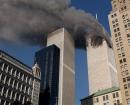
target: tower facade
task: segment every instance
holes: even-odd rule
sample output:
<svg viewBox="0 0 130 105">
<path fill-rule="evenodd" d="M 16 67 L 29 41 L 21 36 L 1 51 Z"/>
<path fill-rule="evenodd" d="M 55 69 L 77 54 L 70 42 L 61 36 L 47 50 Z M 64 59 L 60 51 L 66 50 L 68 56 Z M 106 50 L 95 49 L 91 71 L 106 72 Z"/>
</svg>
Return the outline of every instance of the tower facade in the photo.
<svg viewBox="0 0 130 105">
<path fill-rule="evenodd" d="M 112 49 L 108 47 L 107 43 L 104 41 L 102 46 L 97 47 L 99 48 L 94 48 L 89 45 L 89 47 L 87 49 L 88 68 L 88 72 L 89 88 L 89 93 L 90 95 L 100 90 L 100 91 L 106 89 L 116 86 L 118 86 L 117 71 L 115 65 L 114 54 Z"/>
<path fill-rule="evenodd" d="M 39 105 L 38 102 L 39 104 L 39 99 L 40 87 L 41 73 L 41 71 L 38 64 L 37 63 L 33 66 L 32 71 L 34 77 L 33 86 L 32 100 L 33 105 Z"/>
<path fill-rule="evenodd" d="M 58 97 L 59 81 L 59 62 L 60 52 L 59 48 L 54 45 L 53 45 L 46 47 L 37 52 L 36 51 L 35 58 L 35 63 L 36 61 L 41 69 L 41 83 L 40 96 L 40 100 L 39 100 L 41 104 L 40 105 L 44 104 L 47 105 L 58 105 Z"/>
<path fill-rule="evenodd" d="M 75 57 L 75 52 L 74 41 L 69 33 L 63 28 L 60 29 L 50 34 L 47 39 L 47 46 L 51 46 L 49 45 L 55 44 L 60 50 L 60 55 L 59 72 L 59 88 L 58 101 L 58 105 L 75 105 L 75 87 L 74 89 L 75 85 L 75 69 L 74 71 L 75 67 L 74 65 Z"/>
<path fill-rule="evenodd" d="M 112 10 L 109 15 L 109 21 L 110 27 L 112 38 L 114 51 L 116 62 L 118 74 L 118 78 L 119 78 L 121 92 L 123 101 L 123 105 L 130 105 L 130 0 L 112 0 L 111 2 L 112 6 Z"/>
</svg>

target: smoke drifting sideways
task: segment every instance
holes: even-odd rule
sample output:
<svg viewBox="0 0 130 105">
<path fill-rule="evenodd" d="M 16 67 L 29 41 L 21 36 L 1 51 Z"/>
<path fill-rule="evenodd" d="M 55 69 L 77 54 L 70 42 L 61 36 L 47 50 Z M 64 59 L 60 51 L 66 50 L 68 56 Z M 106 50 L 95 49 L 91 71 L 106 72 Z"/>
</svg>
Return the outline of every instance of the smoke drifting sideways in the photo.
<svg viewBox="0 0 130 105">
<path fill-rule="evenodd" d="M 91 40 L 91 45 L 95 47 L 101 45 L 103 40 L 106 40 L 109 46 L 111 47 L 111 41 L 110 41 L 108 33 L 104 30 L 103 26 L 90 14 L 85 12 L 85 11 L 78 9 L 71 5 L 71 1 L 69 0 L 0 0 L 0 41 L 14 42 L 23 43 L 23 42 L 32 45 L 44 45 L 46 42 L 47 35 L 52 32 L 58 29 L 63 27 L 67 29 L 70 33 L 74 39 L 76 47 L 81 48 L 85 47 L 88 45 L 88 41 Z"/>
</svg>

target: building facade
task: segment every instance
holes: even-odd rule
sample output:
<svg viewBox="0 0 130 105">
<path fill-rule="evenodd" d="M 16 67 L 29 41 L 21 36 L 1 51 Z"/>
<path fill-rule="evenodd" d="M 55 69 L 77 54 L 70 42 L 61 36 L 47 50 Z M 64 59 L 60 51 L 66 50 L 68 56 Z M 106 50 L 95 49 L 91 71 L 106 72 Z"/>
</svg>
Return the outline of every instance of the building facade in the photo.
<svg viewBox="0 0 130 105">
<path fill-rule="evenodd" d="M 90 95 L 100 90 L 101 90 L 113 87 L 114 86 L 118 86 L 117 70 L 116 69 L 115 63 L 114 54 L 112 49 L 108 47 L 107 43 L 104 41 L 102 45 L 103 46 L 100 46 L 96 48 L 93 48 L 90 44 L 89 47 L 87 49 L 88 68 L 88 73 L 89 89 L 89 95 Z"/>
<path fill-rule="evenodd" d="M 45 92 L 49 87 L 49 92 L 50 96 L 49 99 L 49 104 L 48 105 L 58 105 L 58 98 L 59 82 L 59 64 L 60 52 L 59 48 L 54 45 L 53 45 L 46 47 L 37 52 L 36 51 L 35 58 L 35 63 L 36 61 L 41 69 L 41 92 L 43 91 L 44 94 Z M 41 104 L 46 104 L 44 103 L 48 104 L 47 103 L 46 101 L 48 101 L 48 100 L 47 100 L 43 101 L 42 99 L 43 103 Z"/>
<path fill-rule="evenodd" d="M 33 102 L 33 97 L 31 97 L 35 95 L 36 94 L 32 95 L 33 92 L 39 94 L 39 92 L 34 90 L 33 88 L 34 80 L 38 80 L 36 81 L 40 82 L 40 78 L 38 76 L 38 78 L 34 76 L 36 74 L 33 74 L 32 69 L 27 66 L 21 62 L 4 52 L 2 51 L 0 51 L 0 105 L 11 105 L 12 103 L 12 102 L 16 101 L 16 100 L 21 102 L 23 105 L 26 101 L 30 101 Z M 39 100 L 39 97 L 37 97 L 37 100 Z M 37 103 L 33 105 L 38 105 L 38 103 Z"/>
<path fill-rule="evenodd" d="M 59 67 L 60 65 L 59 70 L 59 86 L 58 101 L 58 105 L 75 105 L 75 65 L 74 67 L 75 63 L 75 48 L 74 41 L 70 34 L 63 28 L 62 28 L 54 32 L 52 32 L 49 36 L 48 34 L 47 42 L 47 46 L 49 46 L 53 44 L 55 44 L 60 50 L 60 60 Z"/>
<path fill-rule="evenodd" d="M 31 101 L 33 105 L 40 105 L 38 104 L 39 102 L 40 89 L 41 79 L 41 70 L 38 64 L 36 62 L 32 69 L 33 76 L 34 76 L 32 90 L 32 100 Z"/>
<path fill-rule="evenodd" d="M 112 0 L 111 2 L 112 6 L 112 10 L 109 15 L 109 17 L 108 15 L 110 27 L 112 38 L 114 51 L 116 62 L 118 74 L 118 78 L 119 78 L 120 85 L 123 101 L 123 105 L 130 105 L 130 49 L 129 51 L 130 47 L 130 0 Z"/>
<path fill-rule="evenodd" d="M 116 87 L 113 87 L 111 88 L 99 91 L 95 93 L 94 94 L 87 97 L 83 99 L 81 99 L 81 105 L 122 105 L 122 101 L 120 89 Z"/>
</svg>

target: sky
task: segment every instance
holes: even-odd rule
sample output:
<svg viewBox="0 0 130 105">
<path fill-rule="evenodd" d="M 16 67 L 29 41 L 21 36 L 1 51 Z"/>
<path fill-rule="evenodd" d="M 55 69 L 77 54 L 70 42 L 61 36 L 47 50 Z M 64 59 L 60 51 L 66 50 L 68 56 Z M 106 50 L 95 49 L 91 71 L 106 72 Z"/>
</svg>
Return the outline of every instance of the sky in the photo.
<svg viewBox="0 0 130 105">
<path fill-rule="evenodd" d="M 109 28 L 108 19 L 108 15 L 111 9 L 111 7 L 110 0 L 72 0 L 72 6 L 73 4 L 76 8 L 85 10 L 85 11 L 90 13 L 94 15 L 94 17 L 97 13 L 98 17 L 98 20 L 105 28 L 108 32 L 110 32 Z M 86 52 L 84 50 L 76 49 L 76 56 L 75 54 L 76 60 L 75 64 L 76 66 L 76 105 L 80 105 L 80 100 L 88 95 L 88 84 L 87 67 L 87 59 Z M 34 57 L 35 52 L 42 48 L 38 47 L 40 46 L 33 46 L 21 45 L 10 43 L 0 42 L 0 50 L 2 50 L 6 52 L 16 58 L 23 62 L 29 66 L 32 67 L 33 63 Z"/>
</svg>

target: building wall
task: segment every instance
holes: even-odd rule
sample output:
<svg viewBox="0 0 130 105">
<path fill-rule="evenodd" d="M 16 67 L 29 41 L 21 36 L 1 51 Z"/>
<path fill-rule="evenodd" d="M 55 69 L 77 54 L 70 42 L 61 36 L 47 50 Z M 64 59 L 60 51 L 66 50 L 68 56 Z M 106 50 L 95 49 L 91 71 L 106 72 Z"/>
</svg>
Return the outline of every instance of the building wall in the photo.
<svg viewBox="0 0 130 105">
<path fill-rule="evenodd" d="M 93 98 L 94 104 L 95 105 L 121 105 L 122 101 L 122 100 L 121 96 L 120 91 L 116 91 L 111 93 L 110 93 L 99 96 Z M 115 93 L 115 97 L 113 97 L 114 95 Z M 97 100 L 98 97 L 98 102 Z"/>
<path fill-rule="evenodd" d="M 40 92 L 40 88 L 41 80 L 40 82 L 41 78 L 41 70 L 38 64 L 36 62 L 32 69 L 32 71 L 34 78 L 33 83 L 32 96 L 32 101 L 33 105 L 39 105 L 39 98 Z"/>
<path fill-rule="evenodd" d="M 47 46 L 54 44 L 58 47 L 60 48 L 60 63 L 59 67 L 60 65 L 59 86 L 59 94 L 58 101 L 59 99 L 58 105 L 75 105 L 75 87 L 74 89 L 75 85 L 75 72 L 74 63 L 75 59 L 74 55 L 75 57 L 74 51 L 75 53 L 74 48 L 74 42 L 69 33 L 63 28 L 61 29 L 60 29 L 50 34 L 47 39 Z"/>
<path fill-rule="evenodd" d="M 35 58 L 35 62 L 37 62 L 38 63 L 40 68 L 41 68 L 41 93 L 43 89 L 44 93 L 48 87 L 49 88 L 50 96 L 50 98 L 49 105 L 58 105 L 56 104 L 57 102 L 58 95 L 59 79 L 59 63 L 60 49 L 54 45 L 52 45 L 47 47 L 46 47 L 37 52 L 36 51 Z M 44 103 L 45 105 L 45 102 Z"/>
<path fill-rule="evenodd" d="M 87 48 L 87 52 L 88 66 L 88 72 L 89 88 L 89 93 L 90 95 L 98 91 L 99 90 L 101 90 L 113 87 L 114 86 L 118 86 L 117 71 L 115 66 L 115 62 L 114 57 L 113 50 L 107 46 L 106 42 L 104 41 L 102 46 L 97 47 L 99 48 L 94 48 L 90 46 Z"/>
<path fill-rule="evenodd" d="M 111 2 L 112 6 L 112 10 L 109 15 L 109 21 L 112 37 L 114 51 L 116 62 L 118 73 L 118 74 L 120 85 L 123 101 L 123 105 L 128 105 L 128 102 L 130 105 L 130 85 L 129 81 L 130 73 L 130 49 L 129 51 L 130 45 L 130 0 L 112 0 Z"/>
<path fill-rule="evenodd" d="M 25 66 L 20 62 L 19 62 L 15 59 L 11 57 L 3 52 L 0 51 L 0 105 L 11 105 L 12 102 L 18 100 L 23 103 L 26 101 L 31 101 L 32 97 L 31 98 L 32 93 L 33 77 L 32 72 L 31 74 L 31 69 Z"/>
<path fill-rule="evenodd" d="M 112 92 L 101 95 L 96 96 L 92 96 L 88 98 L 86 98 L 82 100 L 81 101 L 81 105 L 122 105 L 122 100 L 120 90 L 118 90 L 113 92 Z"/>
</svg>

